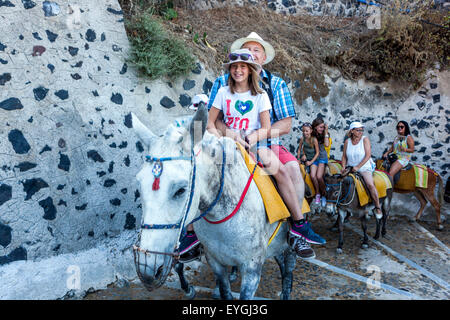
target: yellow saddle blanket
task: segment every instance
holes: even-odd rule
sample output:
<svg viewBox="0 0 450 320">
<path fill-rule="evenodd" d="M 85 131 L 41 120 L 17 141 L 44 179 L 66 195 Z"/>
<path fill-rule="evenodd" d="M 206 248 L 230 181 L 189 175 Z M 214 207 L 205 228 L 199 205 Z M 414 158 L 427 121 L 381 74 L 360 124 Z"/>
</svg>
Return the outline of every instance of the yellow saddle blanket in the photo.
<svg viewBox="0 0 450 320">
<path fill-rule="evenodd" d="M 386 173 L 381 171 L 375 170 L 373 174 L 374 183 L 378 193 L 380 199 L 386 197 L 386 190 L 392 188 L 392 185 Z M 359 177 L 358 178 L 353 174 L 349 174 L 353 179 L 356 186 L 360 206 L 364 206 L 372 201 L 361 181 Z"/>
<path fill-rule="evenodd" d="M 255 170 L 253 179 L 257 186 L 263 200 L 265 207 L 267 216 L 270 224 L 283 219 L 290 217 L 290 213 L 283 201 L 270 177 L 261 167 L 257 166 Z M 236 142 L 236 144 L 244 159 L 246 165 L 250 173 L 252 172 L 256 163 L 249 155 L 242 145 Z M 302 213 L 310 212 L 310 207 L 304 198 L 302 206 Z"/>
</svg>

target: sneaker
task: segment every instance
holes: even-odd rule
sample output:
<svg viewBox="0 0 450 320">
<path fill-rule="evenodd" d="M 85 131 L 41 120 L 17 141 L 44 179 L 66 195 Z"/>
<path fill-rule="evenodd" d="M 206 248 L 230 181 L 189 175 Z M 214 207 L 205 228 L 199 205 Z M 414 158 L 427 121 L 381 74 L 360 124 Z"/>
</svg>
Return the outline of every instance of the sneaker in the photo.
<svg viewBox="0 0 450 320">
<path fill-rule="evenodd" d="M 315 203 L 316 205 L 320 204 L 320 196 L 321 195 L 317 194 L 315 199 Z"/>
<path fill-rule="evenodd" d="M 187 234 L 181 239 L 180 243 L 179 252 L 180 256 L 186 253 L 191 250 L 195 247 L 200 244 L 200 243 L 195 233 L 191 233 L 193 234 Z"/>
<path fill-rule="evenodd" d="M 290 231 L 291 234 L 297 237 L 303 237 L 308 243 L 317 244 L 325 244 L 326 240 L 320 236 L 318 235 L 312 230 L 310 222 L 306 222 L 301 225 L 298 225 L 294 223 L 292 223 Z"/>
<path fill-rule="evenodd" d="M 323 196 L 321 198 L 321 205 L 322 207 L 326 207 L 327 203 L 327 199 Z"/>
<path fill-rule="evenodd" d="M 306 240 L 302 237 L 290 237 L 289 239 L 289 243 L 291 247 L 301 259 L 310 259 L 315 258 L 315 253 Z"/>
</svg>

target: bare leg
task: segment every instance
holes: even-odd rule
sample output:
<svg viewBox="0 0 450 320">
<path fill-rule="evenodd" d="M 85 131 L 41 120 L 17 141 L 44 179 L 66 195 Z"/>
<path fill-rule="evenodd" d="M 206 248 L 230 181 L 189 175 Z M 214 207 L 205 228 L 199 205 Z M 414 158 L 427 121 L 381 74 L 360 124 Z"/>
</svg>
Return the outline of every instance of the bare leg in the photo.
<svg viewBox="0 0 450 320">
<path fill-rule="evenodd" d="M 273 175 L 277 182 L 280 192 L 280 194 L 288 208 L 290 212 L 293 219 L 298 220 L 303 219 L 303 216 L 301 212 L 301 206 L 297 194 L 296 190 L 291 178 L 289 177 L 289 173 L 285 166 L 281 162 L 273 151 L 267 148 L 260 148 L 258 152 L 261 162 L 265 165 L 265 169 L 269 174 Z"/>
<path fill-rule="evenodd" d="M 391 166 L 389 171 L 389 175 L 390 173 L 391 177 L 394 177 L 396 173 L 400 171 L 402 169 L 402 165 L 398 162 L 400 161 L 395 161 Z"/>
<path fill-rule="evenodd" d="M 318 194 L 320 194 L 319 183 L 317 177 L 317 171 L 318 167 L 315 165 L 311 165 L 310 168 L 310 173 L 311 179 L 313 183 L 315 189 L 315 193 Z"/>
<path fill-rule="evenodd" d="M 286 169 L 288 170 L 289 176 L 290 177 L 295 188 L 300 205 L 302 205 L 304 197 L 305 189 L 305 185 L 300 169 L 298 162 L 294 161 L 290 161 L 285 164 Z"/>
<path fill-rule="evenodd" d="M 375 205 L 377 213 L 380 215 L 380 219 L 382 216 L 382 212 L 380 206 L 379 200 L 378 193 L 374 184 L 372 173 L 372 172 L 365 171 L 367 172 L 360 172 L 360 173 L 363 177 L 368 189 L 372 199 Z"/>
<path fill-rule="evenodd" d="M 318 191 L 321 195 L 321 196 L 325 195 L 325 189 L 326 189 L 325 185 L 324 178 L 323 179 L 325 168 L 325 164 L 323 163 L 319 163 L 317 171 L 317 179 L 319 187 L 319 191 Z"/>
</svg>

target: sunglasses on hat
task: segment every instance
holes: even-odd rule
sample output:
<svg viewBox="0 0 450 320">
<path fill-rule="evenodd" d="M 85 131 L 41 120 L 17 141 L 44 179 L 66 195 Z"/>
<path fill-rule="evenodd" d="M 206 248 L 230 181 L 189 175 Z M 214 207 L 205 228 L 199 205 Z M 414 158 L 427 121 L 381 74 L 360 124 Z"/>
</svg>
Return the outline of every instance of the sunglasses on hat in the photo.
<svg viewBox="0 0 450 320">
<path fill-rule="evenodd" d="M 231 61 L 235 61 L 240 58 L 243 61 L 249 61 L 247 60 L 253 61 L 253 58 L 251 54 L 244 53 L 240 54 L 233 53 L 229 54 L 229 60 Z"/>
</svg>

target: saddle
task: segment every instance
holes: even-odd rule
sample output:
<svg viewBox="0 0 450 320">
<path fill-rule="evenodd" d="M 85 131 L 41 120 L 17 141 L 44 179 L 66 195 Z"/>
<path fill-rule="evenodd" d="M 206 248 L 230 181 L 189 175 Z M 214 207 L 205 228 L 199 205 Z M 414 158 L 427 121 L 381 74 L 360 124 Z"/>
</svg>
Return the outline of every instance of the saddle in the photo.
<svg viewBox="0 0 450 320">
<path fill-rule="evenodd" d="M 378 193 L 379 199 L 386 197 L 387 190 L 392 188 L 392 185 L 387 173 L 383 172 L 384 171 L 375 170 L 373 174 L 374 183 Z M 362 207 L 366 205 L 372 201 L 369 194 L 368 189 L 365 183 L 363 178 L 358 174 L 351 173 L 348 175 L 353 178 L 358 196 L 360 206 Z"/>
<path fill-rule="evenodd" d="M 313 197 L 316 193 L 309 172 L 306 171 L 305 167 L 306 166 L 299 161 L 298 161 L 302 174 L 305 184 L 305 197 L 309 198 Z M 338 161 L 330 159 L 327 165 L 331 175 L 339 174 L 342 170 L 342 165 Z"/>
<path fill-rule="evenodd" d="M 256 166 L 253 179 L 261 195 L 266 211 L 265 209 L 270 224 L 290 217 L 290 213 L 279 194 L 274 182 L 261 166 Z M 245 150 L 243 146 L 238 143 L 236 144 L 242 155 L 249 172 L 252 173 L 256 164 L 254 158 Z M 309 205 L 304 198 L 302 206 L 302 213 L 304 214 L 310 211 Z"/>
<path fill-rule="evenodd" d="M 415 190 L 415 188 L 428 188 L 428 174 L 435 172 L 428 168 L 424 165 L 413 164 L 409 164 L 401 170 L 393 177 L 394 181 L 394 187 L 395 191 L 400 192 L 410 192 Z"/>
</svg>

